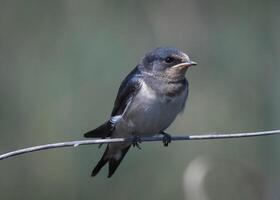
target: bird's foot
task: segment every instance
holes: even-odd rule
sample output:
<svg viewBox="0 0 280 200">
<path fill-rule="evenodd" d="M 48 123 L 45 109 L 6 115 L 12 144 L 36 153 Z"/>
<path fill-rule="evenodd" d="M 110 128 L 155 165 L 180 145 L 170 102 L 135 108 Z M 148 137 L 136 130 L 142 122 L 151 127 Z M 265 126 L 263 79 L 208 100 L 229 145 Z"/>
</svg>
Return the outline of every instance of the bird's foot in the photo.
<svg viewBox="0 0 280 200">
<path fill-rule="evenodd" d="M 163 136 L 162 140 L 165 147 L 166 145 L 166 148 L 169 144 L 170 142 L 171 144 L 172 138 L 169 134 L 168 134 L 164 132 L 161 133 Z"/>
<path fill-rule="evenodd" d="M 132 146 L 135 147 L 136 147 L 141 150 L 141 148 L 139 144 L 141 143 L 141 138 L 138 136 L 133 136 L 132 142 Z"/>
<path fill-rule="evenodd" d="M 100 143 L 98 146 L 98 148 L 101 148 L 104 143 Z M 105 137 L 100 138 L 103 139 L 105 139 Z"/>
</svg>

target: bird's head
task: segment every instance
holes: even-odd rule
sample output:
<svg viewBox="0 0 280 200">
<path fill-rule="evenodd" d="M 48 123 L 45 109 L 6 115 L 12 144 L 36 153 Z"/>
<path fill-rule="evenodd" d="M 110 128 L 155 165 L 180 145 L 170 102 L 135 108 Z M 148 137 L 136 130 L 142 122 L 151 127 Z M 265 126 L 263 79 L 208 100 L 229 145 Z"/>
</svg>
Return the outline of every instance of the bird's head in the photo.
<svg viewBox="0 0 280 200">
<path fill-rule="evenodd" d="M 157 75 L 165 76 L 171 79 L 176 78 L 183 77 L 189 67 L 198 64 L 195 62 L 191 61 L 188 55 L 181 51 L 175 48 L 157 48 L 147 53 L 142 60 L 141 64 L 144 71 L 152 74 Z"/>
</svg>

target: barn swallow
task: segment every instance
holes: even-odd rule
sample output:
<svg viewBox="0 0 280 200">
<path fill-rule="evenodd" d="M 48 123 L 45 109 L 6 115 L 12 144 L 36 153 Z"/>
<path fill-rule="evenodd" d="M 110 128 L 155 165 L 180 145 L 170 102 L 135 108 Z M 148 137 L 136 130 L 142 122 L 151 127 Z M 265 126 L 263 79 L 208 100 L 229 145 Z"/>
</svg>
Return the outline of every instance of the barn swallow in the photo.
<svg viewBox="0 0 280 200">
<path fill-rule="evenodd" d="M 185 75 L 189 67 L 198 64 L 190 60 L 189 56 L 183 52 L 175 48 L 156 48 L 145 55 L 140 62 L 126 77 L 122 82 L 118 92 L 110 118 L 102 125 L 95 129 L 84 134 L 85 138 L 101 138 L 112 137 L 110 138 L 149 136 L 160 134 L 165 135 L 165 146 L 170 142 L 168 135 L 164 132 L 175 119 L 178 114 L 184 109 L 185 103 L 188 96 L 188 82 Z M 134 142 L 123 142 L 119 143 L 112 143 L 108 144 L 103 156 L 93 170 L 91 176 L 95 176 L 106 163 L 109 163 L 109 170 L 108 177 L 112 176 L 133 143 Z"/>
</svg>

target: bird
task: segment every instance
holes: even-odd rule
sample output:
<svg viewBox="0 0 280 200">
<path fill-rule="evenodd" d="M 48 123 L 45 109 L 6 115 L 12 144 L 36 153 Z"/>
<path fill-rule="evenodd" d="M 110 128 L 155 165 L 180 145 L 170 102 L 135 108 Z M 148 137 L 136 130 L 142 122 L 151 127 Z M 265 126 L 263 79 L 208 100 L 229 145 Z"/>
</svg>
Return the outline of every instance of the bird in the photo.
<svg viewBox="0 0 280 200">
<path fill-rule="evenodd" d="M 189 56 L 182 51 L 172 47 L 159 47 L 147 52 L 136 66 L 125 78 L 120 85 L 110 118 L 103 124 L 95 129 L 84 134 L 84 138 L 108 138 L 133 137 L 136 139 L 131 142 L 109 143 L 103 155 L 91 173 L 92 177 L 96 176 L 101 169 L 108 163 L 109 166 L 108 179 L 113 175 L 131 146 L 131 145 L 139 147 L 139 138 L 142 136 L 164 135 L 163 140 L 165 147 L 171 142 L 171 136 L 164 132 L 170 125 L 175 120 L 176 116 L 184 110 L 185 105 L 188 95 L 189 85 L 185 75 L 190 66 L 198 65 L 197 63 L 190 60 Z"/>
</svg>

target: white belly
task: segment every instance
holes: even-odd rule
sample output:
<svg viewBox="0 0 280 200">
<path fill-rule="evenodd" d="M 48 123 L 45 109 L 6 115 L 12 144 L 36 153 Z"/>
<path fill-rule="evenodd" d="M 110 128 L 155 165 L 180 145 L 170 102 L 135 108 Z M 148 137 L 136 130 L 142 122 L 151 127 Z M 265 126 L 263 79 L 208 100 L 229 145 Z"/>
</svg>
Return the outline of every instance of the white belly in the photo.
<svg viewBox="0 0 280 200">
<path fill-rule="evenodd" d="M 126 136 L 131 134 L 140 135 L 154 135 L 159 133 L 167 128 L 173 122 L 177 115 L 182 109 L 187 96 L 187 90 L 183 91 L 180 95 L 170 98 L 171 97 L 161 96 L 157 95 L 155 92 L 144 83 L 143 84 L 138 94 L 136 95 L 124 114 L 121 120 L 117 123 L 116 128 L 117 134 L 114 136 Z"/>
</svg>

